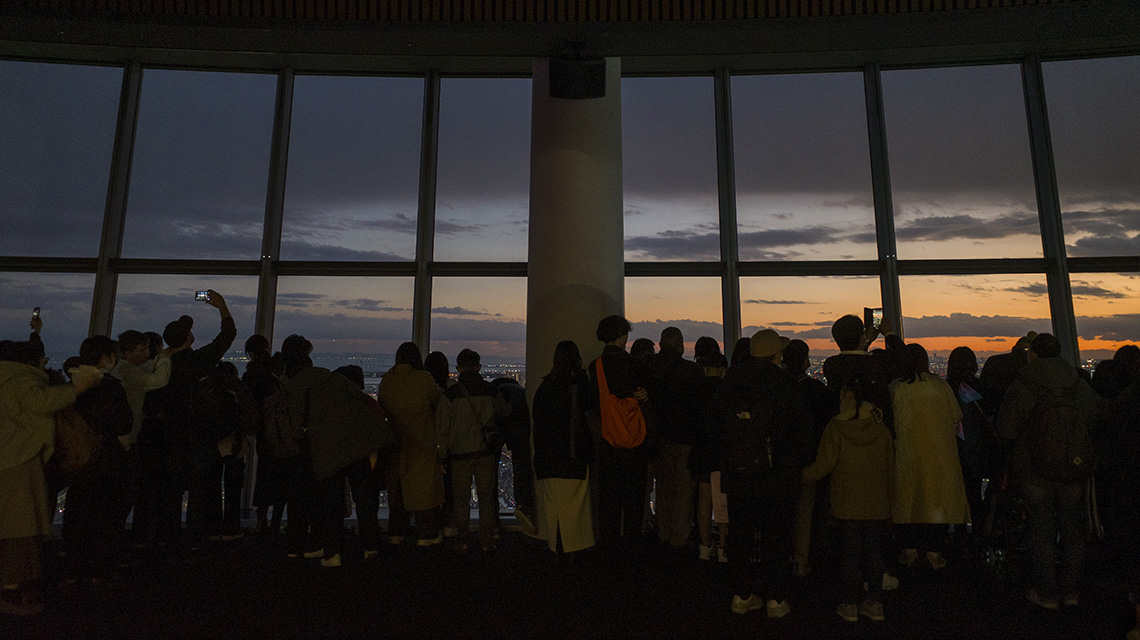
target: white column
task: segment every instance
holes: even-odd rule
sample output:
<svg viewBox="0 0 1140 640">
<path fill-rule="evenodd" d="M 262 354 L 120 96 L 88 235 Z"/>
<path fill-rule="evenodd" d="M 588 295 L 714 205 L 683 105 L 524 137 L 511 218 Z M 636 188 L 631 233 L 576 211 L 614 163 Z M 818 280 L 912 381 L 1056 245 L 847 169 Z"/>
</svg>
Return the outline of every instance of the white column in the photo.
<svg viewBox="0 0 1140 640">
<path fill-rule="evenodd" d="M 533 395 L 543 375 L 549 372 L 555 345 L 562 340 L 575 340 L 586 363 L 598 355 L 603 347 L 594 334 L 598 320 L 608 315 L 624 313 L 624 276 L 620 58 L 607 58 L 606 63 L 606 93 L 604 98 L 576 100 L 550 98 L 547 59 L 536 59 L 533 68 L 527 324 L 527 375 L 529 395 Z"/>
</svg>

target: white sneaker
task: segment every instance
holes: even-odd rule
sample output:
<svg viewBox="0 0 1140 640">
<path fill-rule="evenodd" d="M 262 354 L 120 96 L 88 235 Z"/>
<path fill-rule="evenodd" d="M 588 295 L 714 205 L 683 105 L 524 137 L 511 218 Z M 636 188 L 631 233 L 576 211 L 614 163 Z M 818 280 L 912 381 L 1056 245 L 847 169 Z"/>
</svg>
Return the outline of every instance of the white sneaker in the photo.
<svg viewBox="0 0 1140 640">
<path fill-rule="evenodd" d="M 379 551 L 375 549 L 364 550 L 364 559 L 372 559 L 378 557 Z"/>
<path fill-rule="evenodd" d="M 766 604 L 767 614 L 768 618 L 781 618 L 789 614 L 791 610 L 790 605 L 786 600 L 782 601 L 768 600 Z"/>
<path fill-rule="evenodd" d="M 847 622 L 858 622 L 858 608 L 856 604 L 852 603 L 841 603 L 837 609 L 837 615 Z"/>
<path fill-rule="evenodd" d="M 723 547 L 717 547 L 718 562 L 723 563 L 727 563 L 728 561 L 727 553 Z"/>
<path fill-rule="evenodd" d="M 884 572 L 881 585 L 882 591 L 890 591 L 897 590 L 899 586 L 899 580 L 895 577 L 885 572 Z M 863 585 L 863 590 L 868 592 L 869 588 L 868 583 L 864 582 Z"/>
<path fill-rule="evenodd" d="M 404 536 L 389 536 L 389 544 L 394 545 L 402 545 L 404 541 Z"/>
<path fill-rule="evenodd" d="M 459 534 L 457 527 L 452 526 L 448 526 L 443 528 L 443 535 L 448 538 L 452 538 L 458 536 Z"/>
<path fill-rule="evenodd" d="M 307 551 L 303 553 L 303 557 L 307 559 L 323 558 L 324 554 L 324 548 L 311 551 Z"/>
<path fill-rule="evenodd" d="M 873 621 L 880 622 L 885 619 L 882 604 L 874 601 L 866 600 L 858 606 L 858 613 L 863 616 Z"/>
<path fill-rule="evenodd" d="M 443 540 L 443 536 L 441 532 L 435 538 L 425 539 L 417 539 L 417 546 L 422 547 L 426 547 L 435 545 L 441 543 Z"/>
<path fill-rule="evenodd" d="M 704 545 L 700 545 L 698 548 L 698 556 L 700 560 L 705 561 L 709 561 L 711 558 L 712 547 Z"/>
<path fill-rule="evenodd" d="M 759 609 L 764 605 L 764 601 L 754 594 L 751 594 L 746 600 L 735 594 L 734 596 L 731 607 L 733 613 L 740 614 L 745 614 L 750 611 Z"/>
<path fill-rule="evenodd" d="M 327 558 L 322 558 L 320 562 L 322 567 L 327 567 L 331 568 L 336 567 L 340 567 L 342 564 L 341 560 L 341 556 L 339 553 Z"/>
</svg>

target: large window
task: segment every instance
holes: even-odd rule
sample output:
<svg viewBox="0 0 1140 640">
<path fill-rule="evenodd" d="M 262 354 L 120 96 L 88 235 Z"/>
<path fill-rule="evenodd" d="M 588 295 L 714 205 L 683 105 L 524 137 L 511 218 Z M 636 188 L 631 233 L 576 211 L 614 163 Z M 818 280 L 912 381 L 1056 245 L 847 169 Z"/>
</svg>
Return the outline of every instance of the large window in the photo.
<svg viewBox="0 0 1140 640">
<path fill-rule="evenodd" d="M 877 255 L 862 73 L 733 76 L 732 80 L 732 103 L 739 251 L 741 260 L 809 260 L 874 259 Z"/>
<path fill-rule="evenodd" d="M 98 255 L 123 70 L 119 68 L 0 61 L 0 244 L 0 255 L 39 257 L 48 256 L 93 256 Z"/>
<path fill-rule="evenodd" d="M 435 259 L 447 261 L 526 261 L 528 242 L 531 83 L 529 79 L 450 79 L 441 80 L 438 168 L 435 226 Z"/>
<path fill-rule="evenodd" d="M 899 278 L 903 304 L 903 334 L 907 342 L 917 342 L 923 345 L 931 355 L 933 367 L 937 368 L 950 351 L 959 346 L 968 346 L 981 358 L 1011 350 L 1018 338 L 1032 331 L 1049 333 L 1052 329 L 1045 277 L 1038 274 L 1019 275 L 931 276 L 908 276 Z"/>
<path fill-rule="evenodd" d="M 1114 351 L 1125 344 L 1140 344 L 1140 274 L 1135 273 L 1107 274 L 1074 274 L 1070 278 L 1081 356 L 1085 360 L 1098 360 L 1113 358 Z"/>
<path fill-rule="evenodd" d="M 334 277 L 297 276 L 279 278 L 274 319 L 274 346 L 291 334 L 302 334 L 314 344 L 313 357 L 315 364 L 332 369 L 349 364 L 362 366 L 371 386 L 377 384 L 375 377 L 389 369 L 394 362 L 392 357 L 400 343 L 412 339 L 413 278 L 407 277 Z"/>
<path fill-rule="evenodd" d="M 176 320 L 184 314 L 193 317 L 194 348 L 200 348 L 210 343 L 218 334 L 220 327 L 220 314 L 215 308 L 195 299 L 195 291 L 212 289 L 222 294 L 233 317 L 238 333 L 226 357 L 231 359 L 240 358 L 246 338 L 254 333 L 254 322 L 257 293 L 257 278 L 245 276 L 177 275 L 124 275 L 119 277 L 116 299 L 113 335 L 129 329 L 162 333 L 167 323 Z"/>
<path fill-rule="evenodd" d="M 723 323 L 719 280 L 714 278 L 680 277 L 658 278 L 632 277 L 625 280 L 625 315 L 633 325 L 630 341 L 641 338 L 649 339 L 657 345 L 663 329 L 672 325 L 682 331 L 687 357 L 692 358 L 694 345 L 697 339 L 703 336 L 711 337 L 723 344 Z"/>
<path fill-rule="evenodd" d="M 442 351 L 454 367 L 456 354 L 464 348 L 471 348 L 481 354 L 485 377 L 494 377 L 506 371 L 501 365 L 513 364 L 515 370 L 525 359 L 526 317 L 526 278 L 456 277 L 457 278 L 434 278 L 431 317 L 431 351 Z"/>
<path fill-rule="evenodd" d="M 761 329 L 770 328 L 789 338 L 803 340 L 810 346 L 812 359 L 828 356 L 839 352 L 831 337 L 831 325 L 841 316 L 851 314 L 862 317 L 864 307 L 881 307 L 879 278 L 860 276 L 855 277 L 759 277 L 741 278 L 741 314 L 743 327 L 742 336 L 749 337 Z"/>
<path fill-rule="evenodd" d="M 1055 163 L 1067 245 L 1068 256 L 1140 256 L 1140 128 L 1140 56 L 1045 63 L 1043 66 Z"/>
<path fill-rule="evenodd" d="M 626 261 L 716 261 L 720 259 L 719 224 L 713 79 L 709 77 L 687 78 L 627 78 L 622 80 L 622 131 L 625 251 Z"/>
<path fill-rule="evenodd" d="M 288 260 L 358 260 L 381 261 L 415 259 L 424 79 L 326 76 L 299 76 L 295 80 L 281 256 Z"/>
<path fill-rule="evenodd" d="M 1041 256 L 1042 250 L 1020 68 L 1017 64 L 883 72 L 882 82 L 899 259 L 960 258 L 1015 258 Z"/>
<path fill-rule="evenodd" d="M 276 75 L 147 69 L 143 76 L 123 249 L 123 257 L 179 259 L 258 259 L 261 252 L 276 85 Z"/>
<path fill-rule="evenodd" d="M 43 327 L 40 334 L 45 346 L 46 355 L 50 358 L 49 367 L 60 369 L 65 359 L 78 354 L 81 342 L 87 337 L 94 281 L 94 276 L 89 274 L 19 273 L 0 273 L 0 287 L 4 300 L 0 308 L 0 339 L 21 341 L 28 340 L 33 309 L 39 306 Z"/>
</svg>

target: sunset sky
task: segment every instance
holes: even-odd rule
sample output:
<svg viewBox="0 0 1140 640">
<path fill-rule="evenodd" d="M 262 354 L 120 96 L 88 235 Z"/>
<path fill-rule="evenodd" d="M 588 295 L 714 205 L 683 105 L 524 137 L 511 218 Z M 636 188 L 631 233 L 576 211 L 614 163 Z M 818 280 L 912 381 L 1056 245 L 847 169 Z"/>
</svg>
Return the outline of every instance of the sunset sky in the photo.
<svg viewBox="0 0 1140 640">
<path fill-rule="evenodd" d="M 1019 66 L 1001 66 L 883 71 L 883 87 L 899 259 L 1031 258 L 1042 256 Z M 128 208 L 123 257 L 257 259 L 260 253 L 276 77 L 272 75 L 145 70 Z M 740 255 L 743 260 L 865 260 L 877 257 L 861 72 L 733 77 L 732 100 Z M 423 90 L 420 78 L 297 77 L 287 180 L 282 258 L 286 260 L 409 260 L 414 259 Z M 0 61 L 0 255 L 91 257 L 97 255 L 122 69 Z M 625 78 L 622 83 L 626 256 L 628 261 L 717 261 L 719 242 L 713 82 L 712 78 Z M 434 259 L 442 261 L 526 261 L 529 203 L 530 79 L 442 79 Z M 1045 82 L 1069 256 L 1135 256 L 1140 248 L 1140 57 L 1045 63 Z M 1008 350 L 1020 334 L 1051 329 L 1044 274 L 973 276 L 910 276 L 901 278 L 905 338 L 944 354 L 958 345 L 972 346 L 981 355 Z M 304 333 L 324 352 L 388 354 L 411 336 L 412 278 L 282 277 L 279 284 L 274 345 L 290 333 Z M 835 317 L 879 305 L 879 282 L 873 277 L 741 278 L 743 334 L 765 327 L 807 340 L 820 355 L 833 350 L 829 329 Z M 525 344 L 526 279 L 440 278 L 434 282 L 432 348 L 453 355 L 468 345 L 487 355 L 522 358 Z M 195 315 L 199 340 L 211 337 L 216 315 L 191 300 L 195 289 L 214 288 L 226 294 L 239 325 L 239 344 L 253 328 L 256 277 L 122 275 L 119 282 L 113 331 L 158 329 L 183 312 Z M 94 277 L 90 275 L 0 273 L 2 337 L 22 338 L 32 306 L 43 306 L 50 352 L 74 352 L 86 332 Z M 680 326 L 690 344 L 701 334 L 722 338 L 720 283 L 717 278 L 626 278 L 626 313 L 636 324 L 633 337 L 657 338 L 664 325 Z M 1140 273 L 1074 274 L 1071 281 L 1083 356 L 1103 358 L 1121 344 L 1140 342 Z"/>
</svg>

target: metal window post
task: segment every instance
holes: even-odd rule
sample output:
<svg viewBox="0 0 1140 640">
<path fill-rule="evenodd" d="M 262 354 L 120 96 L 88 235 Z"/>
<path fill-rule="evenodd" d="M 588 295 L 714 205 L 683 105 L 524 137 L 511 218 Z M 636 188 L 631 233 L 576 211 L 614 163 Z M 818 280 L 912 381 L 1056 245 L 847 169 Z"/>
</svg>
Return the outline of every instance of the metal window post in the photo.
<svg viewBox="0 0 1140 640">
<path fill-rule="evenodd" d="M 440 76 L 436 71 L 429 71 L 425 77 L 425 85 L 421 150 L 419 202 L 416 255 L 416 272 L 414 288 L 413 321 L 413 340 L 425 355 L 430 345 L 432 290 L 432 264 L 434 253 L 434 239 L 436 198 Z"/>
<path fill-rule="evenodd" d="M 864 81 L 874 206 L 882 304 L 884 316 L 891 321 L 900 337 L 904 335 L 904 328 L 902 324 L 901 298 L 899 284 L 899 275 L 886 132 L 881 80 L 881 67 L 876 63 L 868 64 L 864 71 Z"/>
<path fill-rule="evenodd" d="M 278 76 L 267 190 L 255 324 L 254 331 L 268 339 L 272 345 L 277 287 L 277 271 L 280 255 L 289 140 L 295 75 L 292 69 L 286 68 L 279 71 Z"/>
<path fill-rule="evenodd" d="M 1063 225 L 1049 125 L 1045 91 L 1040 56 L 1035 54 L 1022 61 L 1022 75 L 1035 185 L 1053 329 L 1054 334 L 1061 344 L 1062 356 L 1071 363 L 1080 364 L 1080 354 L 1066 253 Z"/>
<path fill-rule="evenodd" d="M 722 311 L 724 347 L 726 354 L 730 354 L 742 331 L 739 273 L 739 258 L 732 123 L 731 94 L 731 76 L 727 68 L 719 68 L 714 76 L 719 214 L 720 234 Z"/>
<path fill-rule="evenodd" d="M 89 335 L 108 335 L 112 328 L 117 279 L 114 263 L 121 257 L 134 142 L 137 126 L 142 76 L 142 66 L 137 60 L 127 64 L 124 71 L 108 186 L 97 266 L 89 328 Z"/>
</svg>

